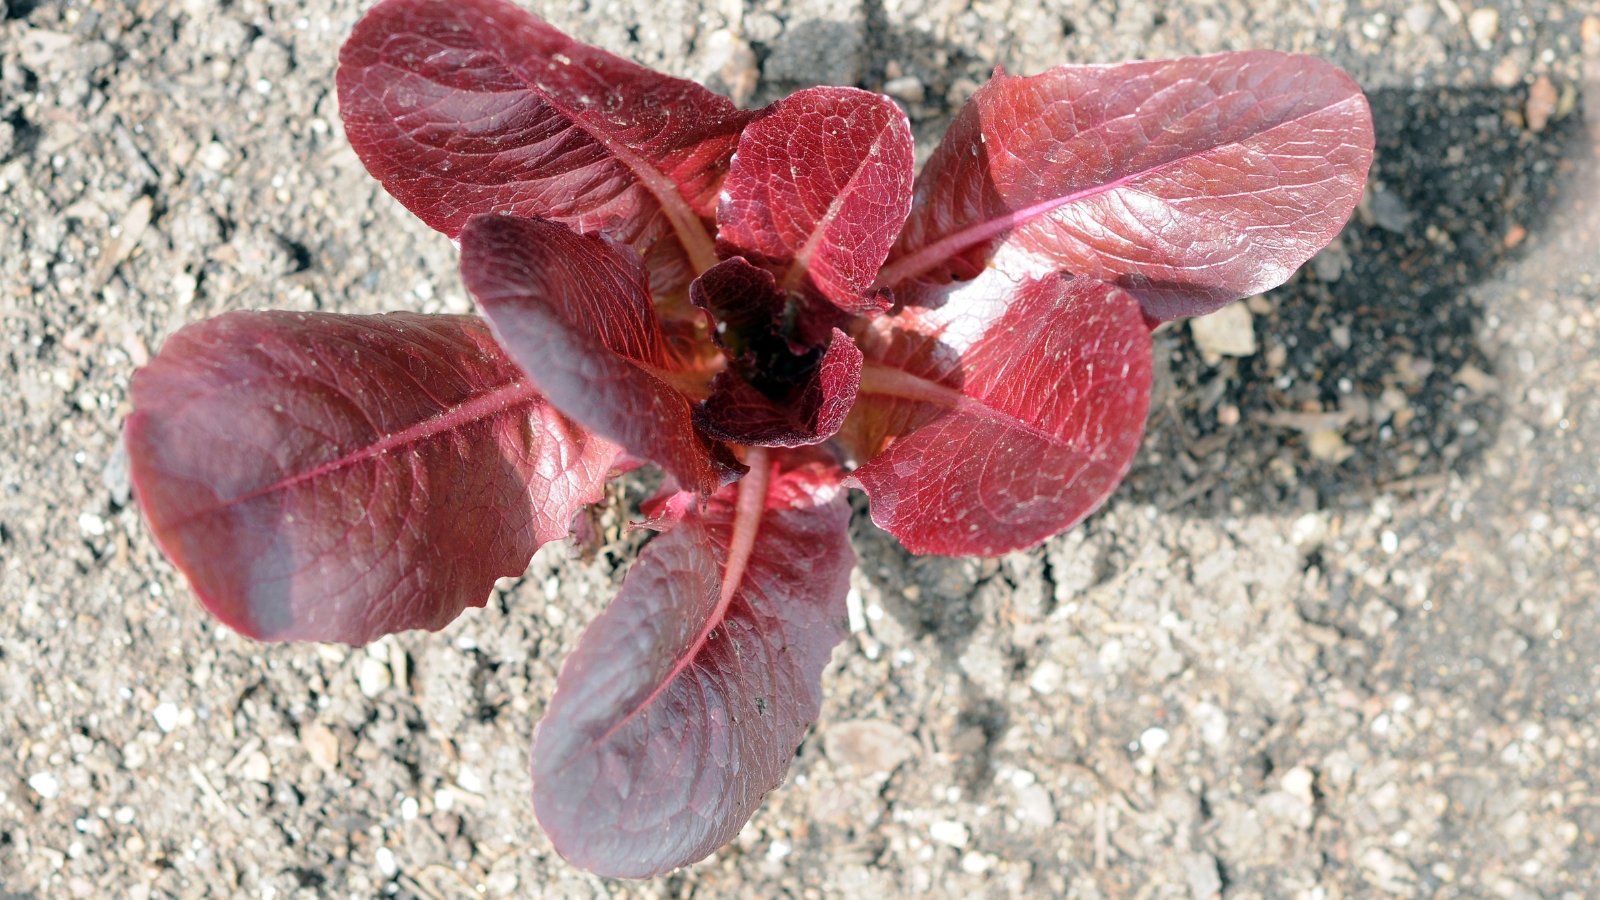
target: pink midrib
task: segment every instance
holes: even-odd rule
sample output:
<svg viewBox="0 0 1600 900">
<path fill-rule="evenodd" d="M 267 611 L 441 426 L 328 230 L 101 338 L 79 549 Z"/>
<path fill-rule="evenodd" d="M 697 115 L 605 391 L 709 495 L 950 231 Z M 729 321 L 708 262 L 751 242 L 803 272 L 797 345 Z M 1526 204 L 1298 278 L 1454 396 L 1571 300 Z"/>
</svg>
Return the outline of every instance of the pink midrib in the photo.
<svg viewBox="0 0 1600 900">
<path fill-rule="evenodd" d="M 893 122 L 886 123 L 872 142 L 867 156 L 852 174 L 824 214 L 816 224 L 807 240 L 797 252 L 781 287 L 788 292 L 797 291 L 804 282 L 814 256 L 826 235 L 827 229 L 837 219 L 845 204 L 855 192 L 858 180 L 875 160 L 877 153 L 882 151 L 883 141 L 893 133 Z"/>
<path fill-rule="evenodd" d="M 1359 93 L 1307 111 L 1238 139 L 1179 156 L 1167 161 L 1085 189 L 1039 202 L 948 235 L 884 267 L 877 280 L 878 287 L 889 287 L 919 275 L 959 252 L 1062 207 L 1115 190 L 1135 181 L 1153 176 L 1169 168 L 1227 147 L 1235 146 L 1264 137 L 1279 129 L 1297 124 L 1306 118 L 1331 111 L 1362 99 Z"/>
<path fill-rule="evenodd" d="M 457 430 L 484 419 L 502 415 L 518 407 L 540 402 L 541 398 L 529 380 L 524 379 L 512 382 L 449 408 L 432 417 L 385 436 L 370 444 L 305 471 L 258 488 L 201 510 L 195 511 L 177 521 L 166 523 L 167 528 L 178 529 L 227 507 L 242 504 L 266 495 L 287 490 L 304 483 L 405 447 L 421 443 L 435 436 Z"/>
<path fill-rule="evenodd" d="M 868 363 L 862 367 L 859 394 L 886 396 L 941 406 L 953 411 L 1000 422 L 1011 428 L 1031 434 L 1052 444 L 1067 445 L 1064 441 L 1034 425 L 952 388 L 893 367 Z"/>
<path fill-rule="evenodd" d="M 542 99 L 577 128 L 601 145 L 631 171 L 654 197 L 669 220 L 694 269 L 700 273 L 716 264 L 717 260 L 711 237 L 673 183 L 653 165 L 603 131 L 593 126 L 580 114 L 528 79 L 518 76 L 527 89 Z M 516 67 L 507 64 L 507 69 L 515 74 Z"/>
<path fill-rule="evenodd" d="M 917 276 L 957 253 L 1067 205 L 1117 189 L 1131 182 L 1151 175 L 1186 158 L 1185 157 L 1095 186 L 1027 206 L 946 236 L 885 267 L 879 275 L 878 286 L 888 287 Z"/>
<path fill-rule="evenodd" d="M 750 472 L 740 481 L 735 510 L 735 517 L 717 603 L 699 633 L 675 662 L 672 668 L 657 684 L 647 696 L 590 743 L 591 748 L 605 744 L 620 730 L 655 703 L 695 661 L 711 639 L 711 634 L 724 624 L 731 602 L 744 578 L 765 508 L 770 471 L 765 448 L 751 446 L 744 461 Z"/>
</svg>

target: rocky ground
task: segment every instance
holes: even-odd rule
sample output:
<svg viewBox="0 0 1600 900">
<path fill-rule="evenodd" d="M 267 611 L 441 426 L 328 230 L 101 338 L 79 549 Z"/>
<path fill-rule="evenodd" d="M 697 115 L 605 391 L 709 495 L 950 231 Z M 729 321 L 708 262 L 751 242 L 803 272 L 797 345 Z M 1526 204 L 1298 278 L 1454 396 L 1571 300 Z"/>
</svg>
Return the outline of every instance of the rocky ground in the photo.
<svg viewBox="0 0 1600 900">
<path fill-rule="evenodd" d="M 118 437 L 130 374 L 181 324 L 234 308 L 465 310 L 450 243 L 413 220 L 368 178 L 341 136 L 331 78 L 338 45 L 365 4 L 354 0 L 0 0 L 0 754 L 0 896 L 1240 896 L 1591 896 L 1600 877 L 1600 582 L 1593 561 L 1600 546 L 1600 12 L 1561 2 L 1144 0 L 584 0 L 539 10 L 577 36 L 758 103 L 811 83 L 858 84 L 895 95 L 914 117 L 923 153 L 995 63 L 1025 74 L 1053 65 L 1261 46 L 1320 53 L 1348 68 L 1371 94 L 1380 140 L 1370 193 L 1342 238 L 1285 288 L 1157 336 L 1160 367 L 1148 443 L 1128 484 L 1085 526 L 1033 552 L 988 561 L 912 558 L 857 514 L 859 630 L 835 654 L 821 720 L 782 786 L 732 845 L 705 863 L 649 883 L 602 882 L 562 863 L 531 820 L 525 748 L 564 654 L 623 577 L 620 552 L 582 563 L 551 547 L 489 604 L 439 634 L 407 634 L 364 649 L 249 644 L 204 618 L 132 508 Z"/>
</svg>

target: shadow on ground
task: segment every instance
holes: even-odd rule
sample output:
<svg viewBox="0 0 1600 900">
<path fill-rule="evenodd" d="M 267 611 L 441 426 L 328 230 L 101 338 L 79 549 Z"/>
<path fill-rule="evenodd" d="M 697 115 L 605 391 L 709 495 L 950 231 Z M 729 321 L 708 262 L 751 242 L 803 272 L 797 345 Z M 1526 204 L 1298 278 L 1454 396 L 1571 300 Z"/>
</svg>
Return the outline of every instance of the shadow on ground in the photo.
<svg viewBox="0 0 1600 900">
<path fill-rule="evenodd" d="M 1495 275 L 1545 223 L 1546 213 L 1571 182 L 1574 167 L 1566 160 L 1582 131 L 1579 116 L 1568 117 L 1535 134 L 1519 120 L 1524 96 L 1520 91 L 1479 88 L 1380 91 L 1370 94 L 1377 131 L 1377 158 L 1367 198 L 1337 243 L 1283 287 L 1251 302 L 1260 352 L 1245 358 L 1206 359 L 1184 324 L 1156 334 L 1157 382 L 1146 443 L 1119 497 L 1192 517 L 1359 507 L 1380 493 L 1422 489 L 1477 466 L 1494 439 L 1503 415 L 1494 349 L 1480 344 L 1485 314 L 1474 287 Z M 955 666 L 986 608 L 985 586 L 1005 576 L 992 561 L 913 556 L 869 522 L 860 501 L 855 541 L 874 563 L 863 570 L 883 591 L 889 612 L 914 634 L 933 637 L 947 664 Z M 968 686 L 961 712 L 991 742 L 1007 728 L 1002 707 Z"/>
<path fill-rule="evenodd" d="M 1382 90 L 1370 93 L 1379 145 L 1367 197 L 1338 242 L 1283 287 L 1252 302 L 1259 353 L 1246 358 L 1206 361 L 1186 325 L 1157 333 L 1158 378 L 1145 448 L 1123 490 L 1125 496 L 1189 515 L 1342 508 L 1362 504 L 1379 492 L 1423 487 L 1475 466 L 1497 432 L 1502 415 L 1494 351 L 1479 344 L 1485 315 L 1473 289 L 1494 275 L 1541 226 L 1573 170 L 1564 157 L 1582 131 L 1578 116 L 1569 116 L 1537 134 L 1522 126 L 1522 91 L 1477 87 L 1412 91 Z"/>
</svg>

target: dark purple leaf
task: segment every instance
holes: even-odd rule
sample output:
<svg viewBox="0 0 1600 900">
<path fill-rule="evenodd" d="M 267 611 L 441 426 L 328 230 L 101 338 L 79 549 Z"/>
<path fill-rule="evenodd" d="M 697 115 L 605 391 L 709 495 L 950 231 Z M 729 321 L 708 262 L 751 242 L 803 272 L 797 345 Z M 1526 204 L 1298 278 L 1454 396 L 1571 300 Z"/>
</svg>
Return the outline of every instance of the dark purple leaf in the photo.
<svg viewBox="0 0 1600 900">
<path fill-rule="evenodd" d="M 476 317 L 415 315 L 358 316 L 286 312 L 237 312 L 188 326 L 170 338 L 154 360 L 134 376 L 126 439 L 136 493 L 157 540 L 211 613 L 250 638 L 364 643 L 385 634 L 413 628 L 441 629 L 467 606 L 483 606 L 496 578 L 521 574 L 539 544 L 564 537 L 577 510 L 598 498 L 616 448 L 560 416 L 498 347 Z"/>
<path fill-rule="evenodd" d="M 916 553 L 993 555 L 1033 545 L 1073 525 L 1099 506 L 1128 470 L 1142 435 L 1151 378 L 1150 336 L 1135 298 L 1100 281 L 1054 275 L 1016 285 L 993 269 L 937 309 L 909 308 L 893 318 L 881 319 L 860 339 L 867 358 L 857 403 L 846 429 L 858 455 L 869 460 L 851 476 L 870 495 L 872 519 Z"/>
<path fill-rule="evenodd" d="M 879 281 L 905 295 L 913 287 L 973 277 L 988 264 L 1020 277 L 1061 270 L 1119 284 L 1137 296 L 1152 319 L 1200 315 L 1236 299 L 1279 285 L 1337 234 L 1359 199 L 1373 151 L 1371 112 L 1358 86 L 1340 69 L 1316 58 L 1264 50 L 1175 60 L 1103 66 L 1063 66 L 1028 79 L 997 74 L 964 108 L 918 178 L 913 211 Z"/>
<path fill-rule="evenodd" d="M 342 50 L 337 78 L 341 113 L 351 144 L 369 170 L 400 201 L 431 226 L 454 238 L 475 213 L 502 212 L 555 219 L 582 231 L 601 230 L 637 249 L 672 284 L 686 284 L 690 267 L 703 270 L 716 262 L 706 225 L 741 128 L 753 116 L 692 82 L 671 78 L 572 39 L 504 0 L 383 0 L 360 21 Z"/>
<path fill-rule="evenodd" d="M 633 455 L 658 463 L 684 487 L 708 494 L 743 471 L 724 447 L 712 443 L 694 428 L 690 401 L 683 391 L 705 391 L 710 374 L 673 368 L 679 361 L 665 352 L 665 343 L 645 283 L 645 273 L 635 253 L 600 236 L 578 234 L 558 222 L 485 214 L 469 221 L 460 236 L 462 277 L 504 348 L 552 405 L 595 433 L 617 443 Z"/>
<path fill-rule="evenodd" d="M 908 119 L 889 98 L 853 88 L 819 87 L 798 92 L 777 103 L 743 132 L 717 210 L 719 249 L 725 254 L 739 254 L 779 272 L 783 293 L 813 292 L 852 314 L 875 313 L 887 308 L 887 297 L 869 290 L 910 207 L 914 154 Z"/>
<path fill-rule="evenodd" d="M 557 850 L 571 862 L 607 876 L 646 877 L 692 862 L 710 854 L 737 833 L 767 793 L 781 782 L 797 747 L 820 707 L 820 673 L 845 631 L 845 595 L 854 558 L 847 536 L 849 508 L 826 463 L 781 472 L 756 449 L 749 460 L 752 472 L 648 545 L 605 613 L 592 623 L 563 666 L 557 688 L 534 740 L 532 763 L 535 811 Z"/>
<path fill-rule="evenodd" d="M 816 346 L 797 345 L 782 334 L 786 299 L 777 289 L 773 275 L 736 256 L 707 271 L 690 286 L 691 301 L 712 316 L 712 338 L 729 356 L 729 366 L 712 381 L 710 395 L 695 411 L 695 422 L 704 433 L 732 443 L 780 447 L 795 447 L 819 443 L 837 433 L 855 399 L 863 356 L 847 335 L 833 327 Z"/>
<path fill-rule="evenodd" d="M 858 393 L 863 355 L 848 336 L 836 328 L 824 352 L 807 354 L 809 370 L 799 384 L 775 396 L 761 390 L 754 382 L 733 371 L 722 372 L 712 381 L 712 393 L 695 411 L 695 422 L 705 433 L 730 442 L 777 447 L 795 447 L 819 443 L 838 433 Z"/>
<path fill-rule="evenodd" d="M 701 274 L 690 286 L 690 301 L 710 316 L 712 327 L 711 336 L 716 345 L 730 356 L 739 357 L 751 352 L 756 345 L 783 340 L 781 332 L 787 303 L 785 296 L 778 290 L 773 274 L 739 257 L 733 257 Z"/>
</svg>

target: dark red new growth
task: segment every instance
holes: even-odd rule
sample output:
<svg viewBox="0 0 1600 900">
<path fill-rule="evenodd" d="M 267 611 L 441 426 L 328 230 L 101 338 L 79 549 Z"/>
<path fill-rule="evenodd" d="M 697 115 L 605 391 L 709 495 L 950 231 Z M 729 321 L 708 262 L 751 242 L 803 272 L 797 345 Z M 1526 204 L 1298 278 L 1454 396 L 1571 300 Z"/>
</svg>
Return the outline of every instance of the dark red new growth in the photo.
<svg viewBox="0 0 1600 900">
<path fill-rule="evenodd" d="M 533 746 L 534 809 L 559 853 L 598 873 L 643 878 L 701 859 L 733 837 L 783 775 L 821 704 L 820 674 L 842 636 L 850 567 L 848 486 L 867 491 L 873 519 L 916 553 L 995 554 L 1036 545 L 1090 515 L 1113 491 L 1136 455 L 1150 397 L 1150 324 L 1204 312 L 1279 284 L 1337 234 L 1361 194 L 1374 143 L 1365 97 L 1342 71 L 1312 58 L 1262 51 L 1110 66 L 1063 66 L 1029 78 L 998 74 L 961 110 L 918 178 L 908 119 L 889 98 L 852 88 L 812 87 L 758 112 L 571 39 L 504 0 L 382 0 L 357 25 L 341 54 L 337 88 L 348 139 L 370 172 L 420 219 L 460 242 L 462 278 L 483 317 L 237 312 L 181 329 L 134 379 L 126 435 L 136 494 L 158 542 L 212 614 L 251 638 L 365 642 L 398 630 L 441 628 L 468 606 L 483 606 L 497 578 L 522 573 L 539 544 L 563 537 L 612 471 L 653 462 L 671 481 L 642 511 L 657 535 L 567 660 Z"/>
</svg>

